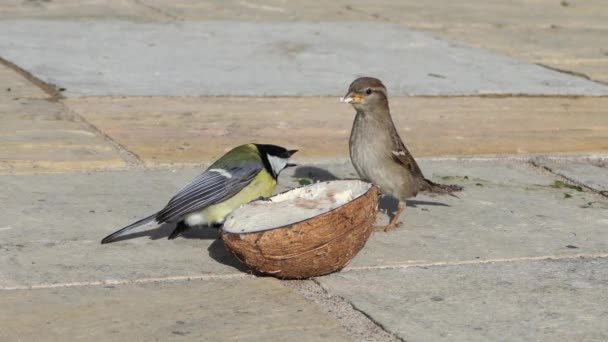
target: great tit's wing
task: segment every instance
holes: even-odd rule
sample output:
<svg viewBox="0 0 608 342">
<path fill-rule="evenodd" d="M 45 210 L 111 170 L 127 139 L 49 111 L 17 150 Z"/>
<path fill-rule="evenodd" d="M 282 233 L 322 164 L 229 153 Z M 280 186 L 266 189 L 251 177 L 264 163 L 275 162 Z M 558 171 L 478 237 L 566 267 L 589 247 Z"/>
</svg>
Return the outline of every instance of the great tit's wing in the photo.
<svg viewBox="0 0 608 342">
<path fill-rule="evenodd" d="M 171 222 L 178 221 L 186 215 L 213 204 L 219 203 L 235 195 L 248 185 L 258 173 L 262 170 L 263 166 L 260 162 L 252 161 L 243 163 L 237 166 L 226 168 L 210 168 L 196 178 L 177 193 L 162 210 L 157 213 L 156 220 L 159 222 Z"/>
</svg>

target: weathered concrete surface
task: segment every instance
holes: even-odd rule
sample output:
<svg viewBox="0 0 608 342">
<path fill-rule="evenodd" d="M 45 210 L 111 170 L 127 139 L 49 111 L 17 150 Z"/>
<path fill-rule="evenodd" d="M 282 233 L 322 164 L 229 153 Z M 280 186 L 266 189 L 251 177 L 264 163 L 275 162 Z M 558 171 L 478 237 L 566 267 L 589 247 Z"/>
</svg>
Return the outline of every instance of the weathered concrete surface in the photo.
<svg viewBox="0 0 608 342">
<path fill-rule="evenodd" d="M 134 236 L 138 238 L 107 245 L 100 245 L 101 238 L 119 228 L 162 208 L 174 193 L 199 173 L 196 169 L 175 171 L 145 171 L 7 176 L 0 177 L 4 189 L 0 194 L 0 202 L 4 204 L 0 218 L 1 250 L 0 258 L 1 272 L 0 287 L 18 287 L 85 282 L 115 281 L 182 276 L 196 276 L 208 274 L 233 274 L 238 272 L 233 259 L 229 258 L 221 243 L 213 243 L 217 235 L 216 230 L 198 230 L 185 235 L 190 238 L 169 241 L 165 240 L 173 226 L 157 229 L 153 226 L 145 227 Z"/>
<path fill-rule="evenodd" d="M 0 128 L 0 173 L 22 173 L 75 170 L 108 169 L 125 167 L 127 165 L 112 145 L 67 114 L 63 105 L 40 99 L 30 99 L 24 97 L 42 97 L 40 93 L 16 82 L 17 97 L 10 99 L 4 96 L 0 101 L 0 114 L 2 121 Z"/>
<path fill-rule="evenodd" d="M 598 159 L 583 159 L 538 157 L 533 160 L 538 165 L 544 167 L 577 183 L 582 184 L 596 191 L 604 193 L 608 196 L 608 159 L 596 158 Z"/>
<path fill-rule="evenodd" d="M 338 102 L 337 98 L 308 97 L 304 98 L 183 98 L 147 97 L 143 98 L 85 98 L 64 100 L 66 106 L 80 115 L 141 158 L 148 164 L 181 163 L 196 163 L 213 160 L 239 143 L 258 142 L 269 142 L 300 149 L 297 158 L 303 160 L 348 158 L 348 140 L 354 115 L 353 107 Z M 602 151 L 608 151 L 608 114 L 608 98 L 486 98 L 467 97 L 445 98 L 391 97 L 391 109 L 401 135 L 416 156 L 493 154 L 500 153 L 528 153 Z M 348 81 L 340 88 L 347 89 Z"/>
<path fill-rule="evenodd" d="M 356 308 L 367 313 L 388 330 L 408 341 L 448 340 L 453 341 L 605 341 L 608 337 L 608 259 L 604 258 L 573 260 L 555 260 L 464 265 L 437 266 L 363 272 L 345 272 L 318 279 L 327 290 L 351 301 Z"/>
<path fill-rule="evenodd" d="M 15 99 L 24 98 L 35 98 L 40 99 L 49 97 L 46 93 L 13 70 L 1 64 L 0 65 L 0 103 L 8 103 Z"/>
<path fill-rule="evenodd" d="M 421 195 L 409 201 L 408 206 L 402 216 L 402 226 L 392 232 L 374 234 L 365 247 L 347 268 L 355 269 L 416 264 L 523 258 L 533 258 L 547 256 L 565 256 L 584 253 L 593 254 L 608 254 L 608 218 L 606 214 L 608 199 L 591 192 L 553 188 L 556 178 L 547 173 L 543 173 L 523 162 L 516 162 L 497 159 L 489 160 L 462 159 L 454 161 L 442 161 L 422 160 L 420 164 L 425 175 L 437 182 L 462 184 L 466 190 L 458 194 L 461 199 L 440 196 L 432 197 Z M 349 176 L 350 165 L 319 165 L 331 174 Z M 387 200 L 384 207 L 395 208 L 395 204 Z M 302 171 L 298 174 L 305 177 L 307 173 Z"/>
<path fill-rule="evenodd" d="M 432 36 L 390 24 L 357 22 L 281 23 L 188 22 L 141 24 L 123 21 L 67 22 L 47 21 L 1 21 L 0 28 L 4 33 L 0 38 L 0 49 L 4 58 L 15 62 L 44 81 L 66 88 L 66 96 L 105 95 L 183 96 L 188 95 L 272 96 L 343 95 L 345 85 L 357 76 L 368 75 L 379 77 L 398 95 L 520 94 L 569 95 L 608 95 L 607 86 L 492 53 L 441 40 Z M 129 36 L 129 44 L 124 44 L 125 31 Z"/>
<path fill-rule="evenodd" d="M 608 82 L 608 50 L 602 48 L 608 44 L 608 8 L 604 0 L 572 1 L 539 0 L 533 1 L 492 1 L 476 0 L 463 3 L 438 0 L 421 2 L 412 0 L 396 2 L 390 0 L 369 2 L 365 1 L 340 0 L 331 2 L 267 0 L 263 2 L 241 1 L 237 2 L 182 0 L 168 2 L 159 0 L 108 1 L 102 0 L 74 1 L 21 1 L 13 0 L 0 3 L 0 18 L 5 20 L 26 19 L 57 19 L 61 20 L 118 19 L 142 22 L 163 22 L 179 20 L 198 21 L 221 20 L 259 22 L 267 23 L 292 21 L 369 21 L 385 23 L 396 23 L 409 28 L 425 31 L 449 40 L 463 42 L 472 46 L 493 50 L 520 59 L 582 74 L 599 81 Z"/>
<path fill-rule="evenodd" d="M 172 18 L 163 14 L 158 10 L 142 4 L 136 0 L 63 0 L 59 1 L 43 0 L 3 0 L 0 4 L 0 20 L 29 19 L 78 20 L 86 20 L 95 19 L 99 20 L 110 19 L 120 19 L 137 21 L 164 20 Z"/>
<path fill-rule="evenodd" d="M 546 0 L 524 1 L 519 0 L 505 1 L 494 1 L 474 0 L 462 3 L 433 0 L 423 2 L 408 0 L 396 2 L 389 0 L 380 0 L 372 3 L 364 0 L 339 0 L 330 2 L 298 0 L 287 2 L 280 0 L 226 2 L 218 1 L 177 0 L 169 3 L 161 0 L 141 0 L 140 3 L 156 8 L 165 13 L 190 21 L 205 20 L 235 20 L 260 22 L 295 21 L 324 21 L 347 20 L 353 21 L 399 19 L 417 27 L 429 28 L 452 27 L 468 25 L 507 26 L 548 27 L 552 24 L 560 24 L 566 27 L 585 27 L 608 28 L 605 18 L 608 6 L 603 0 L 593 0 L 571 3 L 565 6 L 557 2 Z"/>
<path fill-rule="evenodd" d="M 608 60 L 605 47 L 608 43 L 608 5 L 603 0 L 572 1 L 537 0 L 533 1 L 490 1 L 478 0 L 463 2 L 436 0 L 422 2 L 413 0 L 395 2 L 390 0 L 369 2 L 365 1 L 340 0 L 331 2 L 267 0 L 262 3 L 249 1 L 234 2 L 183 0 L 168 2 L 160 0 L 141 0 L 146 4 L 169 16 L 189 20 L 235 20 L 265 22 L 288 21 L 363 21 L 392 22 L 414 29 L 428 31 L 438 36 L 454 41 L 465 42 L 473 46 L 489 49 L 535 63 L 541 63 L 557 68 L 585 74 L 593 79 L 608 82 Z"/>
<path fill-rule="evenodd" d="M 471 46 L 488 49 L 514 57 L 568 72 L 572 72 L 608 84 L 608 49 L 602 47 L 608 45 L 608 28 L 562 27 L 560 22 L 556 20 L 556 24 L 549 27 L 457 27 L 435 31 L 437 35 L 445 39 L 465 42 Z M 607 15 L 604 20 L 608 19 Z"/>
<path fill-rule="evenodd" d="M 165 240 L 173 226 L 156 229 L 152 226 L 145 227 L 127 240 L 107 245 L 99 245 L 100 239 L 114 230 L 161 208 L 175 192 L 198 173 L 200 169 L 131 171 L 38 175 L 6 176 L 0 177 L 4 189 L 0 194 L 0 202 L 5 203 L 0 220 L 1 247 L 4 252 L 0 256 L 0 287 L 15 288 L 61 284 L 113 281 L 121 282 L 155 278 L 165 279 L 238 274 L 244 271 L 235 259 L 228 255 L 220 242 L 215 242 L 216 231 L 207 229 L 192 230 L 177 240 Z M 583 253 L 608 253 L 608 233 L 605 213 L 608 208 L 608 201 L 597 194 L 550 188 L 555 178 L 534 171 L 522 162 L 488 162 L 465 160 L 461 161 L 423 161 L 421 165 L 427 176 L 437 181 L 462 183 L 466 188 L 460 199 L 420 197 L 410 203 L 403 216 L 403 226 L 391 233 L 374 235 L 349 267 L 354 268 L 513 258 L 547 256 L 564 256 Z M 277 191 L 296 186 L 301 178 L 313 180 L 356 176 L 348 161 L 341 163 L 306 165 L 286 171 L 282 176 Z M 573 197 L 564 198 L 566 192 Z"/>
<path fill-rule="evenodd" d="M 3 323 L 0 338 L 4 341 L 89 341 L 93 340 L 114 341 L 165 341 L 169 340 L 210 341 L 257 341 L 266 340 L 313 341 L 349 341 L 337 324 L 315 306 L 305 302 L 302 297 L 283 286 L 276 279 L 259 279 L 194 281 L 178 283 L 165 283 L 103 287 L 82 287 L 8 291 L 0 291 L 0 318 Z"/>
</svg>

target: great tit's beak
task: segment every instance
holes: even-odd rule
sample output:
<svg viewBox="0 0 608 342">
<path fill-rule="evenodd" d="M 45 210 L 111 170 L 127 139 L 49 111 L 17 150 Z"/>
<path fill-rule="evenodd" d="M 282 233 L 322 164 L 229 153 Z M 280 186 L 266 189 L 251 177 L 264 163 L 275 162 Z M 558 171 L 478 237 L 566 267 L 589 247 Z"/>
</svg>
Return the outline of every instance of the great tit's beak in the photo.
<svg viewBox="0 0 608 342">
<path fill-rule="evenodd" d="M 299 151 L 297 150 L 288 150 L 287 153 L 287 158 L 291 157 L 291 156 L 297 152 Z M 284 168 L 293 167 L 297 166 L 297 164 L 293 163 L 287 163 Z"/>
<path fill-rule="evenodd" d="M 362 99 L 362 96 L 354 92 L 348 92 L 344 97 L 340 98 L 340 102 L 347 103 L 351 103 L 355 104 L 357 103 L 361 103 Z"/>
</svg>

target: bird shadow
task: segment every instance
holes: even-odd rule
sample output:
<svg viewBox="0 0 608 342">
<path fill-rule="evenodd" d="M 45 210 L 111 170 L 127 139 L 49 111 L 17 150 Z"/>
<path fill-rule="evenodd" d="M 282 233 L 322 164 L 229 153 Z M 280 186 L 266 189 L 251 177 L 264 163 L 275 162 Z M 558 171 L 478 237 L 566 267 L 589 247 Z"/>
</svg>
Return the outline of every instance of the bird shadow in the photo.
<svg viewBox="0 0 608 342">
<path fill-rule="evenodd" d="M 378 210 L 386 212 L 391 220 L 394 216 L 394 215 L 398 208 L 399 200 L 393 196 L 387 195 L 381 195 L 379 199 Z M 415 200 L 406 200 L 406 207 L 416 208 L 421 207 L 429 206 L 433 206 L 450 207 L 450 205 L 440 202 L 429 201 Z"/>
<path fill-rule="evenodd" d="M 158 226 L 159 227 L 137 232 L 118 237 L 113 242 L 128 240 L 143 237 L 147 237 L 151 240 L 157 240 L 167 238 L 172 233 L 176 226 L 176 223 L 165 223 Z M 219 236 L 217 228 L 205 226 L 193 227 L 179 234 L 179 237 L 190 239 L 215 239 Z"/>
<path fill-rule="evenodd" d="M 318 167 L 312 166 L 301 166 L 296 168 L 293 177 L 296 178 L 306 178 L 310 179 L 313 183 L 318 181 L 321 182 L 340 179 L 337 176 L 327 170 Z"/>
<path fill-rule="evenodd" d="M 241 272 L 250 273 L 249 269 L 227 250 L 222 239 L 221 238 L 214 241 L 207 249 L 210 257 L 218 263 L 232 267 Z"/>
</svg>

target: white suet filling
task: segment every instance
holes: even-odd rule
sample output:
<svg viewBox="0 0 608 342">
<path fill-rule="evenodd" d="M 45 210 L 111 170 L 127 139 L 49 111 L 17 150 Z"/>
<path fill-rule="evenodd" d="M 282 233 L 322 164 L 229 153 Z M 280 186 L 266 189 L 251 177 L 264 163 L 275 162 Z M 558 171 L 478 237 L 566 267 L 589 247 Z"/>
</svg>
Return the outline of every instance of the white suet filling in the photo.
<svg viewBox="0 0 608 342">
<path fill-rule="evenodd" d="M 317 216 L 337 208 L 365 194 L 370 188 L 372 184 L 359 180 L 339 180 L 327 182 L 317 183 L 288 191 L 277 195 L 265 200 L 258 200 L 242 206 L 230 214 L 224 223 L 223 230 L 229 233 L 245 233 L 262 231 L 295 223 Z"/>
</svg>

